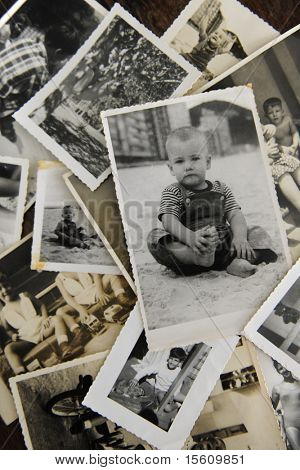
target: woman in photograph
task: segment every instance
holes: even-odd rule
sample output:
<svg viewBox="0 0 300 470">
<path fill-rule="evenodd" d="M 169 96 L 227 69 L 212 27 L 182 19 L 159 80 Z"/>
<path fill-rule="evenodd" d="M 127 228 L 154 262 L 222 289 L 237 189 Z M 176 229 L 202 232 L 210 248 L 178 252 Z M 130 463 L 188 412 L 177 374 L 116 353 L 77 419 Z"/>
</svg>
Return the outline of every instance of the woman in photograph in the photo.
<svg viewBox="0 0 300 470">
<path fill-rule="evenodd" d="M 290 445 L 293 450 L 300 450 L 300 382 L 295 379 L 290 371 L 285 368 L 279 363 L 273 359 L 273 363 L 276 370 L 283 378 L 282 382 L 274 386 L 272 392 L 272 405 L 276 411 L 281 403 L 281 412 L 283 424 L 287 439 Z"/>
</svg>

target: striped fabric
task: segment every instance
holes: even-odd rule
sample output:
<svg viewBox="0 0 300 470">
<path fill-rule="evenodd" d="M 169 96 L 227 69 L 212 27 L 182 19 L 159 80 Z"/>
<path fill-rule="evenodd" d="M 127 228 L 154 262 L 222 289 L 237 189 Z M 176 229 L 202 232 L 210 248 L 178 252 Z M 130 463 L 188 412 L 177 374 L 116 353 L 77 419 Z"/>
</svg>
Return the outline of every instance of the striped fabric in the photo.
<svg viewBox="0 0 300 470">
<path fill-rule="evenodd" d="M 178 183 L 173 183 L 164 189 L 162 194 L 159 213 L 158 217 L 160 221 L 164 214 L 171 214 L 175 216 L 179 219 L 184 209 L 184 202 L 183 197 L 181 191 L 178 186 Z M 230 188 L 226 184 L 219 181 L 215 181 L 213 182 L 208 182 L 208 190 L 220 193 L 225 196 L 225 214 L 229 213 L 230 211 L 240 209 L 240 207 L 236 201 L 232 192 Z M 186 189 L 188 198 L 197 194 L 200 196 L 201 192 L 194 192 Z"/>
</svg>

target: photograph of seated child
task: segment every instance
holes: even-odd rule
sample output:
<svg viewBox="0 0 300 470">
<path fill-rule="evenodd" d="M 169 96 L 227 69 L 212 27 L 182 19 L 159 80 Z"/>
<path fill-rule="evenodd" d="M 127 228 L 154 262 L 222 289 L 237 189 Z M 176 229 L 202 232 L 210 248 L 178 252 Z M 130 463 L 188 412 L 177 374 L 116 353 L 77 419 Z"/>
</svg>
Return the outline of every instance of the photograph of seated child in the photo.
<svg viewBox="0 0 300 470">
<path fill-rule="evenodd" d="M 204 154 L 203 147 L 203 139 L 198 129 L 194 127 L 182 127 L 172 131 L 168 136 L 166 142 L 169 170 L 177 181 L 164 189 L 161 198 L 160 209 L 158 217 L 164 228 L 154 228 L 148 236 L 148 249 L 157 262 L 163 265 L 180 275 L 194 275 L 211 270 L 226 270 L 228 274 L 243 277 L 252 276 L 257 270 L 257 264 L 277 261 L 277 255 L 272 248 L 271 238 L 261 226 L 248 227 L 244 215 L 231 190 L 225 182 L 207 180 L 207 172 L 211 166 L 211 157 Z"/>
<path fill-rule="evenodd" d="M 172 348 L 166 361 L 159 364 L 154 364 L 141 369 L 130 382 L 130 388 L 132 389 L 138 386 L 140 381 L 147 378 L 149 376 L 154 375 L 155 377 L 154 385 L 151 386 L 147 381 L 147 386 L 153 387 L 153 393 L 154 393 L 157 407 L 159 405 L 177 377 L 181 370 L 181 367 L 187 355 L 183 348 Z M 169 403 L 164 407 L 166 412 L 172 411 L 174 407 L 174 403 Z"/>
<path fill-rule="evenodd" d="M 300 175 L 299 144 L 300 142 L 298 130 L 291 117 L 286 114 L 281 99 L 277 97 L 270 97 L 263 104 L 264 114 L 270 123 L 263 126 L 264 137 L 267 143 L 268 155 L 273 178 L 275 183 L 280 189 L 286 199 L 299 214 L 300 212 Z M 289 213 L 289 209 L 285 207 L 282 212 L 283 217 Z"/>
<path fill-rule="evenodd" d="M 63 207 L 61 215 L 61 221 L 59 221 L 54 231 L 54 232 L 57 237 L 57 242 L 62 246 L 72 248 L 77 247 L 85 249 L 90 249 L 90 238 L 85 232 L 84 227 L 78 227 L 76 223 L 73 220 L 75 216 L 75 210 L 71 205 L 67 205 Z"/>
</svg>

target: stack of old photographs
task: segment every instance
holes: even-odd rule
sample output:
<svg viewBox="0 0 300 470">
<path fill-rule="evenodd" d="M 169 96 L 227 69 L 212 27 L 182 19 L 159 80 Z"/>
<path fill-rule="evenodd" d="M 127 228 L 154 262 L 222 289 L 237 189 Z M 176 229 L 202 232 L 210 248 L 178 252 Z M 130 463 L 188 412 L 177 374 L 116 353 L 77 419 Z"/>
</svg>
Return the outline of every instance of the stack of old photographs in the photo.
<svg viewBox="0 0 300 470">
<path fill-rule="evenodd" d="M 8 426 L 18 417 L 28 449 L 300 449 L 299 396 L 300 301 L 299 297 L 300 197 L 298 58 L 299 27 L 281 35 L 236 0 L 192 0 L 160 39 L 117 4 L 108 12 L 94 0 L 73 0 L 71 12 L 68 0 L 19 0 L 0 21 L 0 318 L 0 420 Z M 33 234 L 22 234 L 23 214 L 35 203 Z"/>
</svg>

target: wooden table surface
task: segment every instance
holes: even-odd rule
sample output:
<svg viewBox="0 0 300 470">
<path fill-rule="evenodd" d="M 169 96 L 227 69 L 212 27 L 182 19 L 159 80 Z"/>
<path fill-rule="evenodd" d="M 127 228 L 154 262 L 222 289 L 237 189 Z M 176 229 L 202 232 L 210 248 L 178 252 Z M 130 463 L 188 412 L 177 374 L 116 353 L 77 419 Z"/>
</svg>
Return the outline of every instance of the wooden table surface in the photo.
<svg viewBox="0 0 300 470">
<path fill-rule="evenodd" d="M 188 0 L 119 0 L 118 2 L 143 23 L 147 27 L 158 35 L 162 35 L 182 10 L 189 2 Z M 300 14 L 300 0 L 240 0 L 240 2 L 262 18 L 280 32 L 284 32 L 299 24 Z M 0 449 L 25 449 L 22 433 L 18 423 L 14 423 L 10 426 L 4 426 L 0 417 Z M 0 15 L 3 15 L 14 2 L 13 0 L 0 0 Z M 28 215 L 25 221 L 25 233 L 31 232 L 33 210 L 31 210 Z M 114 0 L 96 0 L 109 10 L 117 2 Z"/>
</svg>

